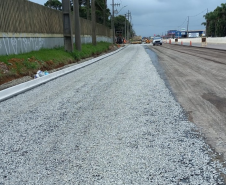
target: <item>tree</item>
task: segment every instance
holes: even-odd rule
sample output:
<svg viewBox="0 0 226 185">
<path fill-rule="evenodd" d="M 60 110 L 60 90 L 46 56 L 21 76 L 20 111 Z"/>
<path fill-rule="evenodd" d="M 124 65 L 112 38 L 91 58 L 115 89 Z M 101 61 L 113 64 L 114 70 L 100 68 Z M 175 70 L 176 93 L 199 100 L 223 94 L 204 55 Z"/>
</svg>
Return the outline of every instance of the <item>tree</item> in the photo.
<svg viewBox="0 0 226 185">
<path fill-rule="evenodd" d="M 49 7 L 50 8 L 58 10 L 62 10 L 62 3 L 58 0 L 49 0 L 43 5 Z"/>
<path fill-rule="evenodd" d="M 87 20 L 90 20 L 90 0 L 86 0 L 86 16 Z"/>
<path fill-rule="evenodd" d="M 130 25 L 127 27 L 129 27 L 129 31 L 128 29 L 130 36 L 129 34 L 130 39 L 134 34 L 135 36 L 135 31 L 133 29 L 131 23 L 126 19 L 125 21 L 125 16 L 121 15 L 118 16 L 117 15 L 114 19 L 114 24 L 116 33 L 118 30 L 118 32 L 122 31 L 122 36 L 126 37 L 125 36 L 125 22 L 126 20 L 126 25 Z"/>
<path fill-rule="evenodd" d="M 97 23 L 103 24 L 106 26 L 110 27 L 110 22 L 109 18 L 111 14 L 110 11 L 111 10 L 107 8 L 107 0 L 95 0 L 96 18 Z M 91 20 L 91 12 L 90 1 L 92 0 L 78 0 L 79 4 L 79 16 L 82 18 L 86 19 Z M 58 0 L 48 0 L 44 5 L 50 8 L 56 9 L 57 10 L 62 10 L 62 3 Z M 71 9 L 73 12 L 73 8 L 74 4 L 73 5 L 73 0 L 70 0 L 71 5 Z"/>
<path fill-rule="evenodd" d="M 110 9 L 107 8 L 107 1 L 105 0 L 97 0 L 95 1 L 96 13 L 96 18 L 98 23 L 102 24 L 107 25 L 108 18 L 109 18 L 111 14 L 110 13 Z M 110 27 L 110 23 L 109 21 L 109 25 Z"/>
<path fill-rule="evenodd" d="M 91 12 L 92 22 L 92 43 L 95 47 L 96 45 L 96 13 L 95 8 L 96 10 L 95 4 L 95 0 L 91 0 L 91 10 L 92 14 Z"/>
<path fill-rule="evenodd" d="M 206 26 L 206 36 L 220 36 L 218 37 L 226 36 L 226 3 L 224 4 L 222 3 L 220 8 L 219 6 L 212 12 L 210 12 L 205 15 L 204 16 L 206 20 L 206 22 L 203 22 L 202 25 Z"/>
<path fill-rule="evenodd" d="M 107 1 L 105 0 L 95 0 L 96 18 L 97 23 L 103 24 L 109 26 L 110 26 L 109 18 L 110 16 L 110 9 L 107 8 Z M 80 17 L 85 18 L 89 20 L 90 20 L 91 15 L 90 6 L 90 0 L 82 0 L 80 6 Z"/>
</svg>

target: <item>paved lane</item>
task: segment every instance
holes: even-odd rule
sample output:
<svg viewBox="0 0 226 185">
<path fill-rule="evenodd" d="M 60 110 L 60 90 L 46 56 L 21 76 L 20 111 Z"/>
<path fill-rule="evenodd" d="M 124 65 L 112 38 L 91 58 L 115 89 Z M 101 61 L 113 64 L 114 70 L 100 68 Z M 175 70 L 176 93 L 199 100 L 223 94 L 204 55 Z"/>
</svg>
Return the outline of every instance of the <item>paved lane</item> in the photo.
<svg viewBox="0 0 226 185">
<path fill-rule="evenodd" d="M 103 184 L 107 185 L 118 184 L 140 184 L 144 185 L 148 184 L 203 184 L 224 184 L 220 176 L 221 171 L 226 171 L 218 161 L 211 161 L 211 149 L 205 143 L 196 130 L 195 126 L 187 120 L 180 105 L 176 102 L 164 82 L 159 76 L 143 46 L 133 45 L 116 54 L 84 68 L 52 81 L 18 96 L 0 103 L 0 184 L 43 184 L 47 185 L 58 184 Z"/>
</svg>

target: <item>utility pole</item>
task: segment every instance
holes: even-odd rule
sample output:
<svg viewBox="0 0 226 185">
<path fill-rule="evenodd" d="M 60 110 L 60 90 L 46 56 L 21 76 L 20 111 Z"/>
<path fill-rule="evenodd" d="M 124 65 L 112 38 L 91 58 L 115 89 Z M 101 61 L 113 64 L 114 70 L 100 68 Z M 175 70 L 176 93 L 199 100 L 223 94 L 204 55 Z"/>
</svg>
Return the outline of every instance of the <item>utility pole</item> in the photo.
<svg viewBox="0 0 226 185">
<path fill-rule="evenodd" d="M 64 41 L 64 45 L 65 51 L 72 52 L 73 50 L 73 36 L 71 24 L 71 16 L 70 11 L 71 13 L 71 7 L 70 0 L 62 0 L 62 4 L 63 18 L 63 27 Z"/>
<path fill-rule="evenodd" d="M 114 0 L 112 0 L 112 5 L 111 3 L 112 7 L 112 11 L 111 22 L 111 27 L 112 31 L 113 35 L 112 33 L 113 39 L 113 45 L 115 42 L 115 33 L 114 20 L 114 6 L 120 6 L 120 4 L 114 4 Z"/>
<path fill-rule="evenodd" d="M 188 37 L 188 31 L 189 21 L 189 17 L 188 15 L 187 27 L 187 39 Z"/>
<path fill-rule="evenodd" d="M 79 9 L 79 4 L 78 0 L 74 0 L 73 2 L 74 6 L 74 15 L 75 31 L 75 45 L 77 50 L 80 51 L 81 51 L 81 37 L 80 24 Z"/>
<path fill-rule="evenodd" d="M 87 20 L 90 20 L 90 0 L 86 0 L 86 8 Z"/>
<path fill-rule="evenodd" d="M 129 40 L 130 34 L 130 13 L 128 9 L 128 19 L 127 32 L 127 40 Z"/>
<path fill-rule="evenodd" d="M 130 11 L 130 38 L 134 37 L 133 36 L 133 32 L 132 25 L 133 27 L 132 22 L 132 16 Z"/>
<path fill-rule="evenodd" d="M 113 40 L 113 44 L 115 44 L 115 36 L 114 23 L 114 0 L 112 0 L 112 11 L 111 24 L 111 28 L 113 33 L 112 34 Z"/>
<path fill-rule="evenodd" d="M 205 37 L 207 37 L 207 18 L 206 20 L 206 24 L 205 33 Z M 207 9 L 207 15 L 208 13 L 208 7 Z"/>
<path fill-rule="evenodd" d="M 125 39 L 127 40 L 126 34 L 127 36 L 126 31 L 127 31 L 126 26 L 126 19 L 127 21 L 126 16 L 128 14 L 125 14 Z"/>
<path fill-rule="evenodd" d="M 106 3 L 107 5 L 107 0 L 104 0 L 104 13 L 103 17 L 104 21 L 103 19 L 103 25 L 106 26 L 106 10 L 107 6 Z"/>
<path fill-rule="evenodd" d="M 91 4 L 92 18 L 92 43 L 95 47 L 96 45 L 96 20 L 95 5 L 95 0 L 91 0 Z"/>
</svg>

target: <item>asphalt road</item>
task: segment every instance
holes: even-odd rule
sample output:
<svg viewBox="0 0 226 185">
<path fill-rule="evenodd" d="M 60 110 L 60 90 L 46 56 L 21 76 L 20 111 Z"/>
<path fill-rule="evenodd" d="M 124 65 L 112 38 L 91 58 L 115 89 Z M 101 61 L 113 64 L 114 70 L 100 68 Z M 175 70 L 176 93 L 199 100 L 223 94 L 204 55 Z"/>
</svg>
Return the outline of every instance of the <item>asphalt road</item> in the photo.
<svg viewBox="0 0 226 185">
<path fill-rule="evenodd" d="M 221 161 L 215 158 L 216 154 L 205 141 L 195 124 L 189 121 L 184 111 L 169 89 L 166 83 L 157 72 L 157 61 L 152 61 L 143 45 L 131 45 L 118 53 L 79 70 L 49 82 L 15 97 L 0 103 L 0 185 L 39 184 L 51 185 L 56 184 L 85 184 L 102 184 L 106 185 L 133 184 L 146 185 L 165 184 L 180 185 L 184 184 L 195 185 L 200 184 L 204 185 L 225 184 L 223 178 L 226 171 Z"/>
</svg>

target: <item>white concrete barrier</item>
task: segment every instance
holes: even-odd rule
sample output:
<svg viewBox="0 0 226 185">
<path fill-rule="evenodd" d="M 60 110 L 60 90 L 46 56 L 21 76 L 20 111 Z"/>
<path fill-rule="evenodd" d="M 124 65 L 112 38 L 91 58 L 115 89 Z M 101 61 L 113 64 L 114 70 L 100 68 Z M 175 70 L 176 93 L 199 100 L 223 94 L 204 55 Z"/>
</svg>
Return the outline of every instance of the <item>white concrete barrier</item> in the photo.
<svg viewBox="0 0 226 185">
<path fill-rule="evenodd" d="M 207 43 L 222 44 L 222 43 L 226 44 L 226 37 L 207 37 L 206 39 Z M 186 38 L 180 39 L 179 37 L 178 42 L 179 43 L 181 43 L 181 41 L 184 43 L 190 43 L 190 41 L 193 43 L 201 43 L 202 39 L 201 41 L 202 38 L 200 37 L 198 38 Z M 175 44 L 175 38 L 170 40 L 172 41 L 170 42 L 173 44 Z M 166 39 L 165 42 L 167 41 L 168 44 L 170 39 Z"/>
</svg>

